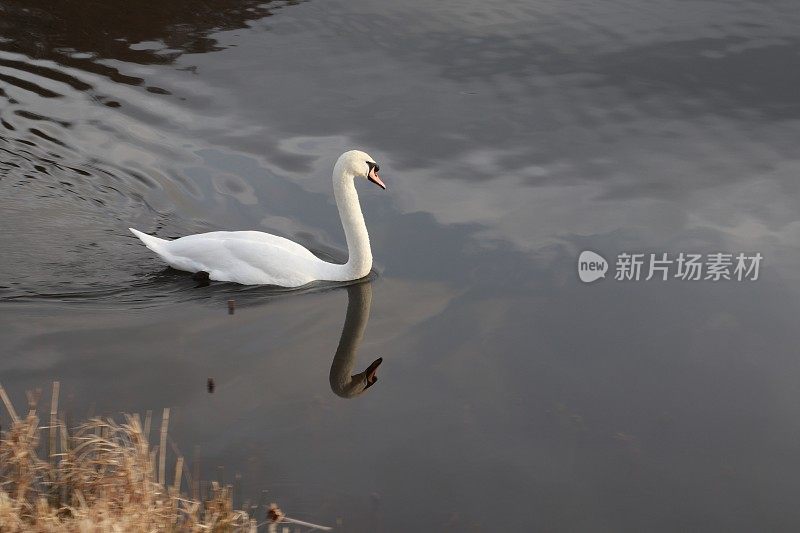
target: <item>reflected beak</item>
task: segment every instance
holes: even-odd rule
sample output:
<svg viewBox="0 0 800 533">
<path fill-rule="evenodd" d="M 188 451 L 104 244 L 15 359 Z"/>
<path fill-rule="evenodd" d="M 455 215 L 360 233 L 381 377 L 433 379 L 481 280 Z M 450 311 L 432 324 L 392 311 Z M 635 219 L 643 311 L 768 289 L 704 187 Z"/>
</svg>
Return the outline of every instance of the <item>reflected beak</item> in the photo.
<svg viewBox="0 0 800 533">
<path fill-rule="evenodd" d="M 381 179 L 377 173 L 374 167 L 370 169 L 368 176 L 368 180 L 374 183 L 380 187 L 385 190 L 386 186 Z"/>
<path fill-rule="evenodd" d="M 382 362 L 382 358 L 379 358 L 373 362 L 365 371 L 367 382 L 365 389 L 373 385 L 378 379 L 377 374 L 377 370 L 379 366 Z"/>
</svg>

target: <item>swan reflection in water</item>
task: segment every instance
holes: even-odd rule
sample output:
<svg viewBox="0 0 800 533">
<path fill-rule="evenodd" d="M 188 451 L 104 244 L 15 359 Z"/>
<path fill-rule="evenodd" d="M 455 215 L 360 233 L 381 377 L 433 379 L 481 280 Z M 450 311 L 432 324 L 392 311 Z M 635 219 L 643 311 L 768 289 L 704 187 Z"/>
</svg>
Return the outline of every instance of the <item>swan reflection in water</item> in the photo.
<svg viewBox="0 0 800 533">
<path fill-rule="evenodd" d="M 378 381 L 377 370 L 383 359 L 379 357 L 362 372 L 354 375 L 352 373 L 356 362 L 358 349 L 363 337 L 369 317 L 372 295 L 371 281 L 348 285 L 348 303 L 346 316 L 341 336 L 330 370 L 330 386 L 335 394 L 344 398 L 352 398 L 360 395 Z"/>
</svg>

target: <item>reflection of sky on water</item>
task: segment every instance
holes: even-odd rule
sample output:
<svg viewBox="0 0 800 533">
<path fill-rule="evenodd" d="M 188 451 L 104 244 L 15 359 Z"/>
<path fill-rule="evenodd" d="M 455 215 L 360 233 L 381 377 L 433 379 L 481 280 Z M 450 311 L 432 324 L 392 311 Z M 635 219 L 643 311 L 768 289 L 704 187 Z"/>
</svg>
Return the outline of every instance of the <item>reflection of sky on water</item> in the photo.
<svg viewBox="0 0 800 533">
<path fill-rule="evenodd" d="M 796 347 L 798 224 L 797 9 L 789 2 L 483 2 L 404 2 L 394 4 L 313 1 L 285 7 L 270 18 L 243 13 L 221 32 L 201 14 L 193 31 L 203 47 L 176 40 L 169 16 L 160 33 L 117 28 L 128 44 L 100 50 L 95 61 L 42 52 L 32 63 L 6 44 L 0 45 L 0 69 L 62 96 L 45 98 L 17 86 L 2 86 L 2 140 L 0 214 L 4 295 L 26 295 L 25 302 L 1 303 L 2 380 L 19 400 L 23 390 L 59 377 L 75 412 L 174 408 L 177 441 L 202 448 L 204 465 L 242 472 L 245 491 L 270 490 L 269 497 L 325 524 L 341 517 L 355 531 L 504 529 L 605 530 L 771 530 L 796 528 L 798 401 Z M 372 310 L 356 369 L 383 356 L 379 385 L 353 401 L 338 400 L 327 387 L 331 361 L 345 318 L 347 291 L 338 289 L 291 295 L 217 287 L 199 293 L 185 277 L 167 272 L 125 232 L 129 224 L 167 236 L 223 228 L 260 228 L 293 238 L 338 258 L 344 241 L 330 193 L 330 168 L 338 153 L 350 146 L 364 147 L 381 163 L 389 190 L 360 189 L 380 276 L 373 282 Z M 758 283 L 614 282 L 580 285 L 574 272 L 577 254 L 587 248 L 613 258 L 618 252 L 760 251 L 766 259 Z M 242 303 L 232 318 L 225 313 L 229 293 Z M 208 375 L 218 383 L 213 397 L 203 388 Z M 81 52 L 97 46 L 92 40 L 70 45 Z M 57 294 L 53 299 L 30 299 L 30 292 Z"/>
<path fill-rule="evenodd" d="M 392 148 L 387 154 L 399 179 L 393 187 L 405 212 L 428 211 L 442 223 L 480 223 L 483 235 L 534 250 L 579 235 L 603 234 L 634 229 L 643 232 L 638 247 L 770 247 L 773 254 L 796 253 L 795 180 L 796 163 L 791 140 L 796 132 L 792 27 L 769 10 L 752 6 L 688 3 L 681 16 L 663 8 L 610 10 L 606 13 L 576 8 L 575 19 L 552 12 L 529 27 L 517 22 L 527 12 L 523 3 L 486 21 L 465 8 L 463 17 L 446 10 L 450 22 L 425 10 L 391 14 L 416 24 L 380 23 L 390 15 L 366 12 L 354 20 L 370 20 L 376 29 L 367 36 L 335 30 L 352 22 L 346 13 L 318 25 L 269 24 L 285 45 L 280 54 L 243 58 L 239 46 L 220 53 L 234 56 L 248 76 L 260 69 L 259 83 L 244 85 L 237 103 L 271 131 L 280 123 L 282 149 L 305 155 L 337 152 L 341 138 L 306 138 L 311 123 L 319 135 L 347 133 L 358 143 Z M 343 59 L 342 77 L 326 65 L 323 47 Z M 187 59 L 214 73 L 213 55 Z M 304 101 L 313 119 L 282 101 Z M 320 168 L 311 179 L 322 191 L 326 169 Z M 492 5 L 472 6 L 483 17 L 495 12 Z M 297 144 L 286 140 L 287 132 L 301 137 Z M 330 36 L 309 43 L 309 34 Z M 329 11 L 320 6 L 306 5 L 302 9 Z"/>
</svg>

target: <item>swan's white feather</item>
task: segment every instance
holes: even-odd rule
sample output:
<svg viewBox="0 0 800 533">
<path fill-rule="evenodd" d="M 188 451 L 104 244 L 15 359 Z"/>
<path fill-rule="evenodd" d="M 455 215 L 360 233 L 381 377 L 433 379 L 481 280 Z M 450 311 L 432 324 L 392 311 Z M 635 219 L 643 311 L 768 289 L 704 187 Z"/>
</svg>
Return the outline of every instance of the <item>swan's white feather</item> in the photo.
<svg viewBox="0 0 800 533">
<path fill-rule="evenodd" d="M 313 281 L 323 274 L 327 264 L 301 245 L 279 236 L 261 232 L 251 231 L 225 232 L 221 231 L 191 235 L 171 241 L 155 238 L 131 228 L 131 231 L 173 268 L 193 272 L 205 271 L 209 273 L 209 279 L 216 281 L 227 281 L 245 284 L 266 284 L 290 287 L 300 286 Z"/>
</svg>

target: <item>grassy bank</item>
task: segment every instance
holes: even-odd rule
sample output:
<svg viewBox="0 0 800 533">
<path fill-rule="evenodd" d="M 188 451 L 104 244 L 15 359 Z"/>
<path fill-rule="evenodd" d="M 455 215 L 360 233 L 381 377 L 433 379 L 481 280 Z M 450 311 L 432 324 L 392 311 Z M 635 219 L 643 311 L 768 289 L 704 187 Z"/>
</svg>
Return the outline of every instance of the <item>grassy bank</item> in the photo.
<svg viewBox="0 0 800 533">
<path fill-rule="evenodd" d="M 4 389 L 0 388 L 0 396 L 11 420 L 11 427 L 0 432 L 0 532 L 30 531 L 52 532 L 121 531 L 129 532 L 158 531 L 256 531 L 257 522 L 244 511 L 233 509 L 232 487 L 211 483 L 207 498 L 191 497 L 181 491 L 181 486 L 198 487 L 197 480 L 192 480 L 181 456 L 171 465 L 166 465 L 166 453 L 169 410 L 165 409 L 156 446 L 149 445 L 150 416 L 143 421 L 138 415 L 127 415 L 121 423 L 107 418 L 93 418 L 69 430 L 58 412 L 58 383 L 54 383 L 48 416 L 40 417 L 38 394 L 28 394 L 28 412 L 23 415 L 17 414 Z M 167 484 L 167 475 L 174 481 Z"/>
</svg>

